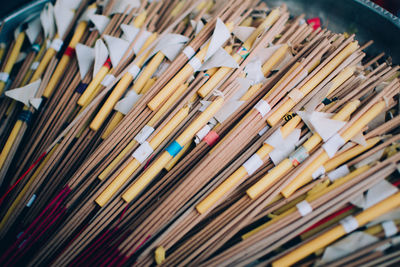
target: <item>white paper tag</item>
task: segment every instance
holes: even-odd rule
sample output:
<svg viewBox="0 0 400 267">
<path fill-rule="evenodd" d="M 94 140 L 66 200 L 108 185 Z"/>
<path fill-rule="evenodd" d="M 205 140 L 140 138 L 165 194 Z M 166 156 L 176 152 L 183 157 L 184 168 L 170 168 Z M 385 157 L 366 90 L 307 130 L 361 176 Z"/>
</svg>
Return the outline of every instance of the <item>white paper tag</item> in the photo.
<svg viewBox="0 0 400 267">
<path fill-rule="evenodd" d="M 5 83 L 7 82 L 9 78 L 9 74 L 5 72 L 0 72 L 0 81 L 4 82 Z"/>
<path fill-rule="evenodd" d="M 135 79 L 140 71 L 140 68 L 136 65 L 134 65 L 130 68 L 129 68 L 128 72 L 132 75 L 133 79 Z"/>
<path fill-rule="evenodd" d="M 245 162 L 244 162 L 242 166 L 246 169 L 246 173 L 247 172 L 249 176 L 253 174 L 255 172 L 263 165 L 263 161 L 262 160 L 259 156 L 258 154 L 254 154 Z"/>
<path fill-rule="evenodd" d="M 335 135 L 330 138 L 327 142 L 322 145 L 323 149 L 325 150 L 329 157 L 330 158 L 332 158 L 336 153 L 339 149 L 341 147 L 345 144 L 345 140 L 337 133 Z"/>
<path fill-rule="evenodd" d="M 188 63 L 194 70 L 194 72 L 197 72 L 200 68 L 202 64 L 200 60 L 196 57 L 192 57 L 190 61 Z"/>
<path fill-rule="evenodd" d="M 149 136 L 153 133 L 155 129 L 150 126 L 146 125 L 145 125 L 139 133 L 135 136 L 134 140 L 141 144 L 146 141 Z"/>
<path fill-rule="evenodd" d="M 390 237 L 396 235 L 398 231 L 398 229 L 396 225 L 393 220 L 389 220 L 391 221 L 385 221 L 381 224 L 384 231 L 386 237 Z"/>
<path fill-rule="evenodd" d="M 344 164 L 338 168 L 328 173 L 327 175 L 331 182 L 335 182 L 334 181 L 345 176 L 350 173 L 349 169 L 346 164 Z"/>
<path fill-rule="evenodd" d="M 50 47 L 53 49 L 57 52 L 59 52 L 63 44 L 63 41 L 61 39 L 57 38 L 58 39 L 54 39 L 52 42 Z"/>
<path fill-rule="evenodd" d="M 32 70 L 36 70 L 38 67 L 40 63 L 41 62 L 36 61 L 34 62 L 33 62 L 30 68 Z"/>
<path fill-rule="evenodd" d="M 346 233 L 350 233 L 355 230 L 359 227 L 358 221 L 351 215 L 341 220 L 340 223 L 343 227 Z"/>
<path fill-rule="evenodd" d="M 195 53 L 194 49 L 190 46 L 186 46 L 182 52 L 184 53 L 182 54 L 185 54 L 188 59 L 191 59 Z"/>
<path fill-rule="evenodd" d="M 263 117 L 265 117 L 271 109 L 271 107 L 265 100 L 261 99 L 254 107 L 260 114 Z"/>
<path fill-rule="evenodd" d="M 306 216 L 307 215 L 312 212 L 313 209 L 312 208 L 310 204 L 305 200 L 302 201 L 296 204 L 296 206 L 298 210 L 302 217 Z"/>
<path fill-rule="evenodd" d="M 200 131 L 198 131 L 195 137 L 195 143 L 198 144 L 202 141 L 205 136 L 210 132 L 211 128 L 207 123 Z"/>
<path fill-rule="evenodd" d="M 107 87 L 115 80 L 115 76 L 111 74 L 107 74 L 102 81 L 101 84 L 102 85 L 106 87 Z"/>
<path fill-rule="evenodd" d="M 325 173 L 325 168 L 322 166 L 321 166 L 312 174 L 312 178 L 315 179 L 317 179 Z"/>
<path fill-rule="evenodd" d="M 136 159 L 142 164 L 151 154 L 154 150 L 153 149 L 147 141 L 145 141 L 138 147 L 132 155 L 135 159 Z"/>
</svg>

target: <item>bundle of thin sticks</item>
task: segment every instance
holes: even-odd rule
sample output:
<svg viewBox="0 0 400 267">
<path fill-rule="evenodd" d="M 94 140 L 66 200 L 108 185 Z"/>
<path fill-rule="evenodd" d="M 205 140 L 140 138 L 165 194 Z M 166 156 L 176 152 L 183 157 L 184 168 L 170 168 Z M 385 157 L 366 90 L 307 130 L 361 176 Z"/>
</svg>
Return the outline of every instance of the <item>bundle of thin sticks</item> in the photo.
<svg viewBox="0 0 400 267">
<path fill-rule="evenodd" d="M 57 266 L 97 264 L 103 266 L 191 265 L 196 266 L 260 265 L 289 266 L 298 263 L 306 265 L 349 265 L 391 263 L 400 262 L 398 253 L 400 214 L 399 172 L 400 160 L 399 67 L 384 59 L 384 54 L 366 56 L 364 50 L 374 42 L 359 44 L 354 34 L 334 33 L 321 27 L 319 20 L 290 16 L 286 6 L 272 7 L 263 1 L 246 0 L 88 1 L 57 0 L 55 4 L 48 3 L 40 13 L 26 20 L 15 31 L 15 41 L 1 46 L 0 88 L 7 96 L 1 99 L 0 155 L 1 207 L 0 236 L 3 249 L 0 258 L 2 265 Z"/>
</svg>

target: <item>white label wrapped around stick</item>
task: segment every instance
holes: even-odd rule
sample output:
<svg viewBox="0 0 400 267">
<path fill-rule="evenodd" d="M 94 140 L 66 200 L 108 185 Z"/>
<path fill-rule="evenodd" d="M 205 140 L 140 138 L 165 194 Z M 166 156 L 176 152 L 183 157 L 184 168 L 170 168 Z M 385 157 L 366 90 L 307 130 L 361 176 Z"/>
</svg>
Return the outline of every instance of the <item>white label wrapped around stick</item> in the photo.
<svg viewBox="0 0 400 267">
<path fill-rule="evenodd" d="M 327 175 L 331 182 L 335 182 L 334 181 L 345 176 L 350 173 L 349 169 L 346 164 L 344 164 L 338 168 L 328 173 Z"/>
<path fill-rule="evenodd" d="M 182 52 L 184 53 L 182 54 L 185 54 L 188 59 L 191 59 L 195 53 L 194 49 L 190 46 L 186 46 Z"/>
<path fill-rule="evenodd" d="M 194 72 L 197 72 L 200 68 L 202 64 L 200 60 L 196 57 L 192 57 L 188 64 L 194 69 Z"/>
<path fill-rule="evenodd" d="M 38 61 L 34 61 L 36 62 L 33 62 L 30 68 L 32 70 L 36 70 L 38 67 L 40 63 Z"/>
<path fill-rule="evenodd" d="M 266 126 L 262 129 L 261 130 L 258 134 L 260 136 L 264 135 L 268 130 L 269 129 L 271 128 L 267 125 L 268 126 Z"/>
<path fill-rule="evenodd" d="M 325 168 L 322 166 L 321 166 L 312 174 L 312 178 L 315 179 L 317 179 L 325 173 Z"/>
<path fill-rule="evenodd" d="M 263 117 L 265 117 L 271 109 L 271 107 L 265 100 L 261 99 L 254 107 L 260 114 Z"/>
<path fill-rule="evenodd" d="M 106 87 L 107 87 L 115 80 L 115 76 L 111 74 L 107 74 L 102 81 L 101 84 L 102 85 Z"/>
<path fill-rule="evenodd" d="M 359 226 L 358 221 L 351 215 L 341 220 L 340 223 L 343 227 L 346 233 L 350 233 L 357 229 Z"/>
<path fill-rule="evenodd" d="M 145 125 L 139 133 L 135 136 L 134 140 L 141 144 L 145 142 L 150 135 L 154 132 L 154 128 L 150 127 L 152 126 Z"/>
<path fill-rule="evenodd" d="M 310 204 L 305 200 L 302 201 L 296 204 L 296 206 L 298 210 L 302 217 L 306 216 L 307 215 L 312 212 L 313 209 L 312 208 Z"/>
<path fill-rule="evenodd" d="M 135 159 L 136 159 L 141 163 L 143 163 L 151 154 L 154 150 L 153 149 L 147 141 L 145 141 L 138 147 L 132 155 Z"/>
<path fill-rule="evenodd" d="M 62 40 L 57 38 L 56 40 L 55 38 L 52 42 L 50 47 L 56 51 L 58 52 L 58 50 L 59 52 L 63 44 L 63 41 Z"/>
<path fill-rule="evenodd" d="M 136 65 L 134 65 L 130 68 L 129 68 L 128 72 L 132 75 L 133 79 L 135 79 L 140 71 L 140 68 Z"/>
<path fill-rule="evenodd" d="M 263 165 L 263 161 L 262 160 L 257 154 L 253 154 L 242 166 L 245 168 L 248 175 L 251 175 L 256 171 Z"/>
<path fill-rule="evenodd" d="M 337 133 L 331 137 L 326 143 L 322 145 L 323 149 L 325 150 L 329 157 L 330 158 L 332 158 L 340 148 L 341 147 L 345 144 L 345 140 Z"/>
<path fill-rule="evenodd" d="M 211 127 L 207 124 L 199 131 L 198 131 L 195 137 L 195 143 L 198 144 L 202 141 L 204 137 L 208 134 L 211 129 Z"/>
</svg>

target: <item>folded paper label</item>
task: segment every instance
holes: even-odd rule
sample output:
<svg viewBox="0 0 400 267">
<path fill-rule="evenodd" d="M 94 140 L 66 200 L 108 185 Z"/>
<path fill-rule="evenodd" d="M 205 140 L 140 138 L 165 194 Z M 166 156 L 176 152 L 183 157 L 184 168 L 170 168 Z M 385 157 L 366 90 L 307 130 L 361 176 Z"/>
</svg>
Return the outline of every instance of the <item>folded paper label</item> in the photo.
<svg viewBox="0 0 400 267">
<path fill-rule="evenodd" d="M 307 215 L 312 212 L 313 209 L 312 208 L 310 204 L 305 200 L 302 201 L 296 204 L 296 206 L 298 210 L 302 217 L 306 216 Z"/>
<path fill-rule="evenodd" d="M 141 131 L 135 136 L 134 140 L 141 144 L 146 141 L 149 136 L 153 133 L 155 129 L 153 127 L 146 125 L 141 129 Z"/>
<path fill-rule="evenodd" d="M 263 165 L 263 161 L 262 160 L 258 154 L 254 154 L 245 162 L 244 162 L 242 166 L 245 168 L 249 176 L 253 174 Z"/>
<path fill-rule="evenodd" d="M 358 221 L 351 215 L 341 220 L 340 223 L 347 234 L 348 233 L 353 232 L 355 230 L 359 227 Z"/>
<path fill-rule="evenodd" d="M 145 141 L 138 147 L 132 155 L 132 156 L 142 164 L 151 154 L 154 150 L 153 149 L 147 141 Z"/>
<path fill-rule="evenodd" d="M 106 87 L 110 86 L 114 81 L 115 80 L 115 76 L 111 74 L 107 74 L 102 81 L 101 84 L 102 85 Z"/>
<path fill-rule="evenodd" d="M 260 114 L 263 117 L 265 117 L 271 109 L 271 107 L 265 100 L 261 99 L 254 107 Z"/>
</svg>

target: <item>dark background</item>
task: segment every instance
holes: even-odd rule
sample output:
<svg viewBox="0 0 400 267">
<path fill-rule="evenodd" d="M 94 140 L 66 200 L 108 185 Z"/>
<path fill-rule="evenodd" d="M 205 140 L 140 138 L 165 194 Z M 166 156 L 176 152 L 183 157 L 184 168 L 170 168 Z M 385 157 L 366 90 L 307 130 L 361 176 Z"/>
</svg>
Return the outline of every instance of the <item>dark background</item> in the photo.
<svg viewBox="0 0 400 267">
<path fill-rule="evenodd" d="M 32 1 L 28 0 L 0 0 L 0 18 L 2 18 L 18 8 L 23 6 L 23 5 Z"/>
</svg>

